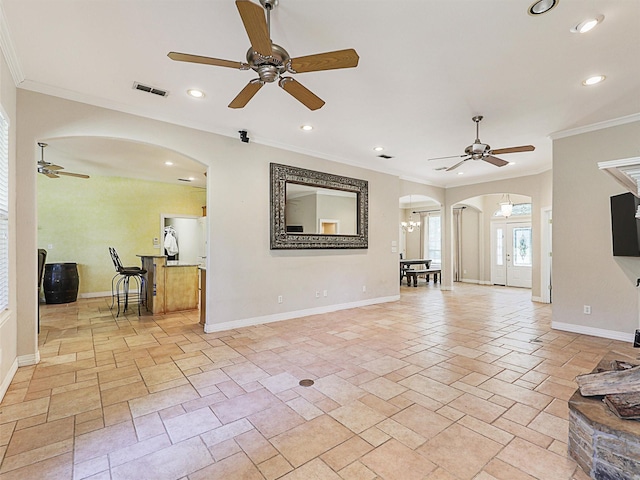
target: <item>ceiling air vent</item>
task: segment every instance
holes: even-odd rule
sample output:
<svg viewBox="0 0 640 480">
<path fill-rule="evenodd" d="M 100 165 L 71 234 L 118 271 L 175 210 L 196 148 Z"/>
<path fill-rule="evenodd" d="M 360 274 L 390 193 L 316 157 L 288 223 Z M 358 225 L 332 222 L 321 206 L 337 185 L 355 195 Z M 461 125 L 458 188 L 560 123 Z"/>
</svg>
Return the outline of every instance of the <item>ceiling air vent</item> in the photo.
<svg viewBox="0 0 640 480">
<path fill-rule="evenodd" d="M 133 90 L 134 89 L 154 94 L 160 96 L 164 97 L 168 96 L 169 92 L 158 88 L 142 84 L 138 82 L 134 82 L 133 86 Z"/>
<path fill-rule="evenodd" d="M 189 179 L 182 178 L 178 178 L 178 181 L 185 182 L 191 182 L 191 180 Z"/>
<path fill-rule="evenodd" d="M 377 156 L 380 158 L 387 159 L 391 159 L 394 157 L 385 154 L 381 154 Z"/>
</svg>

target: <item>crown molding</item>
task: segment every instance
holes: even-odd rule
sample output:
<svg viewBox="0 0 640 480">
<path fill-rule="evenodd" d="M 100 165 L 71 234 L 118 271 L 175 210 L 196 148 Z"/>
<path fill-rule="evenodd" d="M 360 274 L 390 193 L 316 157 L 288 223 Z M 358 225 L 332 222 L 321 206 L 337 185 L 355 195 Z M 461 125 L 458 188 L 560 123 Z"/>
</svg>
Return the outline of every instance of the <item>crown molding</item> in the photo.
<svg viewBox="0 0 640 480">
<path fill-rule="evenodd" d="M 553 140 L 564 138 L 608 128 L 622 125 L 638 121 L 640 121 L 640 113 L 637 113 L 621 117 L 584 126 L 552 133 L 548 136 Z"/>
<path fill-rule="evenodd" d="M 0 49 L 4 56 L 7 63 L 13 79 L 16 86 L 20 85 L 25 79 L 22 69 L 14 48 L 8 25 L 6 21 L 6 16 L 3 7 L 2 1 L 0 0 Z"/>
</svg>

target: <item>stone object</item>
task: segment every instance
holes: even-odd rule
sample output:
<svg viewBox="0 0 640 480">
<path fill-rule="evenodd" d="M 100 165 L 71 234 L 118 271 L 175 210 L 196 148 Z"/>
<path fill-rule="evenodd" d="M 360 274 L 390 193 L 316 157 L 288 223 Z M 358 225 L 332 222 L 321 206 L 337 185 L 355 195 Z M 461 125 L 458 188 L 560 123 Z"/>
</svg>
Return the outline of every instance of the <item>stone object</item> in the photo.
<svg viewBox="0 0 640 480">
<path fill-rule="evenodd" d="M 609 409 L 603 400 L 603 396 L 583 397 L 577 389 L 569 401 L 569 430 L 568 449 L 570 455 L 590 478 L 601 480 L 640 480 L 640 421 L 621 419 Z M 611 369 L 612 358 L 610 353 L 599 364 L 600 369 Z"/>
</svg>

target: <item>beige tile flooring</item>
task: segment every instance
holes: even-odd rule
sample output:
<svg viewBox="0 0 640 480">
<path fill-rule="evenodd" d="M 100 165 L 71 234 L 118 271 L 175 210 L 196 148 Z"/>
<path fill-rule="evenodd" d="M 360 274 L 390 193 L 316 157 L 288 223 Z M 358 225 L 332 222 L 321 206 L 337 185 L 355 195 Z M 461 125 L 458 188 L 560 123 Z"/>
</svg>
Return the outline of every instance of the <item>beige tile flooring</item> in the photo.
<svg viewBox="0 0 640 480">
<path fill-rule="evenodd" d="M 0 479 L 162 479 L 397 480 L 430 479 L 525 480 L 584 480 L 588 478 L 567 455 L 567 400 L 575 389 L 574 376 L 591 370 L 606 351 L 613 350 L 638 358 L 638 351 L 624 343 L 550 330 L 550 306 L 531 302 L 528 290 L 459 285 L 449 292 L 441 291 L 439 285 L 421 284 L 419 288 L 401 287 L 401 301 L 205 335 L 194 311 L 169 315 L 114 318 L 105 298 L 79 301 L 71 304 L 42 306 L 41 364 L 19 369 L 0 407 Z M 312 387 L 298 386 L 300 379 L 314 379 Z"/>
</svg>

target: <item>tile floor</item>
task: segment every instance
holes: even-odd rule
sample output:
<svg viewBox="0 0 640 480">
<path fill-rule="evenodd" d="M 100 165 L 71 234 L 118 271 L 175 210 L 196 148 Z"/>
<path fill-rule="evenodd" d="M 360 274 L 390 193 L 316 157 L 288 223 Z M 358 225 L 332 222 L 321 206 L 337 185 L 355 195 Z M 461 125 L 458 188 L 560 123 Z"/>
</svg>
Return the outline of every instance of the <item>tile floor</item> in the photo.
<svg viewBox="0 0 640 480">
<path fill-rule="evenodd" d="M 160 316 L 114 318 L 105 298 L 79 301 L 71 304 L 43 306 L 39 365 L 19 369 L 0 407 L 0 479 L 109 479 L 198 480 L 202 479 L 369 480 L 455 479 L 500 480 L 584 480 L 588 478 L 567 455 L 567 400 L 575 389 L 574 376 L 591 370 L 606 351 L 613 350 L 637 358 L 639 351 L 624 343 L 550 330 L 550 306 L 530 302 L 528 290 L 459 285 L 451 292 L 442 292 L 437 284 L 401 288 L 401 301 L 212 334 L 203 334 L 196 311 Z M 312 387 L 298 386 L 302 378 L 316 381 Z"/>
</svg>

